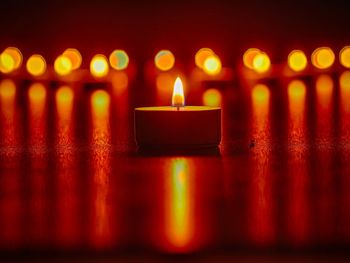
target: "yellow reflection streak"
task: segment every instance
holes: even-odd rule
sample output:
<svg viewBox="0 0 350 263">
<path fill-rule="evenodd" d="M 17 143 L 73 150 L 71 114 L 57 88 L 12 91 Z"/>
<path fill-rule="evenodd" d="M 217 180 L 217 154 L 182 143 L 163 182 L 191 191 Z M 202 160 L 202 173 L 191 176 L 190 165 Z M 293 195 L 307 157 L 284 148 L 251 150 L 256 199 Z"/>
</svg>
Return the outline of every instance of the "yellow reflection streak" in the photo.
<svg viewBox="0 0 350 263">
<path fill-rule="evenodd" d="M 202 96 L 202 100 L 204 105 L 213 107 L 217 107 L 221 106 L 222 96 L 219 90 L 213 88 L 205 91 Z"/>
<path fill-rule="evenodd" d="M 252 93 L 252 97 L 253 111 L 256 122 L 255 123 L 258 129 L 261 130 L 265 129 L 268 117 L 269 109 L 270 92 L 267 86 L 263 84 L 258 84 L 253 88 Z"/>
<path fill-rule="evenodd" d="M 305 83 L 299 80 L 294 80 L 289 83 L 288 88 L 288 95 L 289 103 L 290 115 L 293 122 L 294 123 L 300 124 L 299 122 L 303 120 L 304 114 L 303 116 L 304 111 L 305 103 L 306 88 Z"/>
<path fill-rule="evenodd" d="M 1 113 L 0 120 L 3 124 L 0 123 L 1 127 L 1 131 L 0 133 L 1 137 L 0 142 L 3 142 L 7 146 L 14 146 L 16 143 L 15 133 L 16 131 L 14 114 L 15 116 L 15 104 L 16 88 L 15 83 L 9 79 L 5 79 L 0 82 L 0 99 Z"/>
<path fill-rule="evenodd" d="M 300 80 L 294 80 L 289 83 L 288 88 L 289 112 L 289 128 L 288 133 L 290 149 L 288 150 L 290 167 L 288 174 L 289 185 L 288 192 L 289 192 L 287 205 L 288 211 L 288 233 L 293 241 L 298 245 L 307 241 L 309 225 L 309 207 L 307 195 L 308 191 L 308 186 L 307 165 L 305 162 L 307 156 L 305 122 L 305 112 L 306 86 L 304 82 Z"/>
<path fill-rule="evenodd" d="M 318 102 L 320 106 L 324 109 L 329 109 L 331 102 L 334 84 L 332 78 L 328 75 L 320 75 L 316 80 L 316 90 Z"/>
<path fill-rule="evenodd" d="M 169 167 L 170 171 L 170 177 L 169 174 L 169 170 L 166 174 L 168 179 L 166 183 L 166 207 L 165 232 L 168 240 L 175 248 L 183 248 L 187 246 L 193 238 L 194 226 L 194 218 L 193 211 L 192 186 L 190 170 L 190 163 L 185 158 L 176 158 L 171 160 Z"/>
<path fill-rule="evenodd" d="M 339 80 L 340 88 L 341 102 L 343 110 L 346 113 L 350 113 L 350 71 L 346 71 L 342 73 Z"/>
<path fill-rule="evenodd" d="M 74 96 L 72 89 L 68 86 L 62 86 L 57 90 L 56 95 L 56 104 L 58 116 L 58 128 L 59 126 L 58 135 L 58 144 L 60 145 L 69 143 L 71 138 L 71 130 L 70 132 L 71 124 L 71 118 L 73 106 L 73 102 Z"/>
<path fill-rule="evenodd" d="M 257 144 L 253 149 L 254 154 L 253 156 L 254 166 L 256 169 L 252 175 L 251 195 L 250 216 L 251 221 L 249 227 L 250 234 L 254 242 L 260 245 L 265 245 L 274 241 L 274 225 L 273 218 L 274 204 L 272 196 L 272 191 L 271 184 L 272 178 L 269 172 L 270 166 L 270 129 L 269 118 L 270 96 L 270 90 L 265 84 L 258 84 L 253 87 L 251 93 L 253 117 L 252 122 L 253 124 L 252 135 Z"/>
<path fill-rule="evenodd" d="M 92 229 L 92 242 L 97 246 L 103 246 L 108 244 L 112 235 L 110 228 L 111 219 L 110 218 L 111 214 L 109 210 L 108 211 L 107 199 L 109 187 L 110 163 L 110 142 L 111 144 L 109 119 L 110 113 L 110 96 L 106 91 L 98 90 L 92 94 L 91 99 L 92 131 L 92 136 L 91 140 L 92 148 L 91 150 L 94 176 L 93 174 L 93 183 L 94 215 Z"/>
<path fill-rule="evenodd" d="M 68 86 L 61 86 L 56 92 L 55 96 L 57 116 L 56 146 L 57 162 L 57 170 L 58 174 L 57 183 L 57 238 L 60 245 L 69 246 L 73 245 L 76 240 L 78 231 L 77 208 L 78 203 L 76 190 L 77 188 L 77 183 L 75 169 L 75 157 L 73 143 L 74 142 L 73 135 L 72 109 L 73 109 L 74 94 L 72 89 Z"/>
</svg>

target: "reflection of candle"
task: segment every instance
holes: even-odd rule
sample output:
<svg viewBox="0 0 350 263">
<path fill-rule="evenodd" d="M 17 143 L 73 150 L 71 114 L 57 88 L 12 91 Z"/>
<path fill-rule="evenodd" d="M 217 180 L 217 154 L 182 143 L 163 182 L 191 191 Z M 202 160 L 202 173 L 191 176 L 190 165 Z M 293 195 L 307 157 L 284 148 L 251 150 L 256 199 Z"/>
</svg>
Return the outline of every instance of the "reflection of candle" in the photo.
<svg viewBox="0 0 350 263">
<path fill-rule="evenodd" d="M 173 159 L 171 163 L 171 177 L 167 176 L 166 195 L 166 227 L 165 231 L 170 244 L 179 249 L 184 248 L 189 244 L 193 237 L 194 224 L 193 219 L 193 201 L 191 197 L 191 180 L 189 162 L 185 159 Z"/>
<path fill-rule="evenodd" d="M 179 148 L 183 147 L 190 148 L 197 148 L 217 146 L 220 142 L 221 138 L 221 109 L 217 107 L 199 106 L 185 106 L 183 91 L 183 86 L 180 78 L 176 78 L 172 100 L 172 106 L 154 107 L 144 107 L 135 109 L 135 127 L 136 141 L 140 147 L 155 147 L 166 146 Z"/>
</svg>

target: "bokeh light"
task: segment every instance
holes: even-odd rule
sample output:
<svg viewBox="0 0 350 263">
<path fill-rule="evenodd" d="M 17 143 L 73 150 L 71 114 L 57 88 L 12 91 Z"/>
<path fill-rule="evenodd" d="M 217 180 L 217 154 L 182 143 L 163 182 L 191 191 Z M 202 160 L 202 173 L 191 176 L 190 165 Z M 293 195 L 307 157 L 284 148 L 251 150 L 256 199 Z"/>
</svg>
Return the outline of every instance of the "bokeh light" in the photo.
<svg viewBox="0 0 350 263">
<path fill-rule="evenodd" d="M 15 84 L 12 80 L 8 79 L 5 79 L 0 82 L 0 98 L 4 100 L 10 99 L 14 97 L 16 92 L 16 88 Z"/>
<path fill-rule="evenodd" d="M 156 66 L 159 70 L 166 71 L 172 69 L 175 63 L 175 58 L 172 52 L 168 50 L 160 50 L 156 55 L 154 61 Z"/>
<path fill-rule="evenodd" d="M 110 103 L 110 96 L 106 91 L 102 90 L 96 90 L 98 91 L 94 91 L 91 97 L 91 104 L 93 108 L 94 118 L 98 118 L 96 119 L 102 118 L 102 119 L 106 117 L 108 115 L 108 111 Z"/>
<path fill-rule="evenodd" d="M 318 48 L 313 52 L 311 57 L 311 61 L 314 66 L 319 69 L 326 69 L 330 67 L 334 64 L 335 59 L 335 55 L 331 48 L 327 47 L 322 47 Z"/>
<path fill-rule="evenodd" d="M 44 58 L 40 55 L 36 54 L 33 54 L 27 61 L 26 66 L 27 70 L 31 75 L 35 76 L 39 76 L 44 74 L 46 70 L 46 62 Z"/>
<path fill-rule="evenodd" d="M 195 55 L 195 62 L 196 66 L 202 69 L 203 69 L 205 60 L 210 56 L 215 54 L 213 50 L 209 48 L 201 48 L 200 51 L 199 49 Z"/>
<path fill-rule="evenodd" d="M 11 55 L 7 53 L 1 53 L 0 56 L 0 72 L 4 73 L 8 73 L 12 72 L 15 68 L 15 62 Z"/>
<path fill-rule="evenodd" d="M 350 68 L 350 46 L 347 46 L 343 48 L 340 52 L 339 56 L 340 62 L 344 67 L 349 68 Z"/>
<path fill-rule="evenodd" d="M 260 73 L 264 73 L 268 71 L 270 68 L 271 64 L 269 56 L 266 53 L 262 52 L 260 53 L 255 55 L 253 59 L 253 68 L 256 72 Z"/>
<path fill-rule="evenodd" d="M 23 60 L 23 57 L 19 49 L 15 47 L 8 47 L 1 53 L 0 58 L 0 71 L 4 73 L 9 73 L 19 68 L 20 68 L 21 65 Z"/>
<path fill-rule="evenodd" d="M 270 93 L 268 87 L 264 84 L 259 84 L 255 85 L 252 91 L 252 95 L 253 101 L 258 103 L 260 102 L 264 102 L 269 100 Z"/>
<path fill-rule="evenodd" d="M 212 107 L 218 107 L 221 105 L 222 97 L 221 93 L 216 89 L 212 88 L 207 90 L 203 93 L 202 99 L 204 105 Z"/>
<path fill-rule="evenodd" d="M 304 52 L 300 50 L 295 50 L 291 51 L 288 57 L 288 62 L 289 68 L 296 72 L 299 72 L 305 69 L 307 65 L 307 58 Z"/>
<path fill-rule="evenodd" d="M 43 84 L 41 83 L 35 83 L 31 85 L 29 89 L 28 94 L 30 101 L 37 102 L 45 100 L 46 96 L 46 90 Z"/>
<path fill-rule="evenodd" d="M 341 87 L 343 87 L 347 89 L 350 89 L 350 71 L 346 71 L 342 73 L 339 79 L 339 83 Z"/>
<path fill-rule="evenodd" d="M 74 95 L 72 89 L 68 86 L 63 86 L 59 88 L 56 93 L 56 101 L 59 102 L 57 103 L 62 105 L 67 104 L 71 104 L 73 100 Z"/>
<path fill-rule="evenodd" d="M 317 77 L 315 85 L 316 85 L 316 92 L 319 104 L 320 104 L 322 108 L 328 109 L 331 104 L 333 91 L 334 85 L 333 79 L 328 75 L 321 75 Z"/>
<path fill-rule="evenodd" d="M 216 55 L 211 55 L 207 57 L 204 62 L 204 66 L 203 68 L 204 72 L 208 74 L 209 75 L 216 75 L 220 73 L 222 68 L 222 66 L 220 58 Z"/>
<path fill-rule="evenodd" d="M 80 68 L 82 61 L 82 56 L 80 52 L 76 49 L 72 48 L 69 48 L 65 50 L 62 55 L 68 58 L 71 62 L 72 66 L 72 70 L 76 70 L 76 69 Z"/>
<path fill-rule="evenodd" d="M 54 63 L 54 69 L 56 73 L 63 76 L 63 75 L 67 75 L 67 74 L 71 73 L 72 69 L 72 64 L 71 60 L 67 57 L 63 55 L 61 55 L 57 57 Z"/>
<path fill-rule="evenodd" d="M 98 77 L 103 77 L 107 75 L 109 71 L 109 67 L 108 64 L 107 59 L 104 55 L 98 54 L 92 58 L 92 59 L 90 63 L 90 71 L 93 76 Z"/>
<path fill-rule="evenodd" d="M 127 54 L 124 50 L 115 50 L 110 54 L 109 59 L 109 60 L 111 67 L 117 70 L 123 70 L 127 68 L 129 63 L 129 58 Z"/>
<path fill-rule="evenodd" d="M 254 59 L 257 54 L 262 53 L 260 49 L 254 48 L 250 48 L 244 53 L 243 58 L 243 63 L 246 67 L 250 69 L 254 69 L 253 62 Z"/>
<path fill-rule="evenodd" d="M 342 107 L 345 113 L 350 113 L 350 71 L 346 71 L 342 73 L 339 79 L 340 91 Z"/>
</svg>

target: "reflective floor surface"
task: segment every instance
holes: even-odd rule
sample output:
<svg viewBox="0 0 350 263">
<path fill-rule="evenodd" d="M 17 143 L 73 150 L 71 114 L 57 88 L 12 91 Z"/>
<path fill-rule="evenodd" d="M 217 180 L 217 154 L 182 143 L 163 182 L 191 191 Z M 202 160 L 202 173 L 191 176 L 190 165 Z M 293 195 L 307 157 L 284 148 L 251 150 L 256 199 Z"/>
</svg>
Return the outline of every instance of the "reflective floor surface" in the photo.
<svg viewBox="0 0 350 263">
<path fill-rule="evenodd" d="M 350 244 L 350 73 L 345 71 L 294 78 L 271 78 L 257 81 L 236 77 L 229 81 L 185 81 L 187 105 L 222 105 L 222 143 L 218 149 L 198 151 L 162 152 L 138 151 L 133 136 L 133 108 L 138 106 L 169 105 L 175 73 L 161 73 L 153 77 L 130 77 L 124 72 L 115 73 L 111 82 L 99 83 L 68 83 L 1 78 L 0 86 L 0 254 L 13 259 L 34 255 L 94 255 L 83 260 L 89 262 L 104 255 L 107 263 L 111 256 L 136 262 L 143 255 L 157 263 L 166 259 L 199 259 L 204 262 L 233 261 L 256 262 L 255 254 L 260 255 L 259 262 L 292 261 L 295 255 L 303 254 L 299 261 L 311 262 L 314 257 L 327 261 L 320 253 L 331 254 L 342 262 L 347 255 Z"/>
</svg>

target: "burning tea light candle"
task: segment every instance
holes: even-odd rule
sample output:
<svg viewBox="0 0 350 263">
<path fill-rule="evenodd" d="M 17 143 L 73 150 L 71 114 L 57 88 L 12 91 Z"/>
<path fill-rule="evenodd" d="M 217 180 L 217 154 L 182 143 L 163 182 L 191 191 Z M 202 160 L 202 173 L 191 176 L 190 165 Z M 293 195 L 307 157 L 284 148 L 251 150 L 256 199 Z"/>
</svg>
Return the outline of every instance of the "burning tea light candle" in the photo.
<svg viewBox="0 0 350 263">
<path fill-rule="evenodd" d="M 160 148 L 164 147 L 177 148 L 201 148 L 214 147 L 218 146 L 221 140 L 221 108 L 217 107 L 199 106 L 185 106 L 185 101 L 182 80 L 178 77 L 175 81 L 172 98 L 172 106 L 150 107 L 141 107 L 135 109 L 135 131 L 136 141 L 139 147 L 152 148 Z"/>
</svg>

